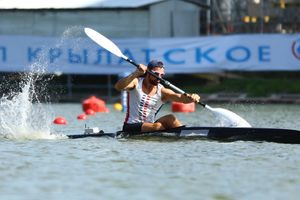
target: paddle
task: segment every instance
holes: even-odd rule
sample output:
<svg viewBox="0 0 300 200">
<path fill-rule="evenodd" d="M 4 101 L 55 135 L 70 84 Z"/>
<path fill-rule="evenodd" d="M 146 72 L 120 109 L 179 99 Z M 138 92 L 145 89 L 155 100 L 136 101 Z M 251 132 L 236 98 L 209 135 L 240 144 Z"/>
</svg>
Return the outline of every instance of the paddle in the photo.
<svg viewBox="0 0 300 200">
<path fill-rule="evenodd" d="M 104 36 L 94 30 L 90 28 L 84 28 L 84 30 L 88 37 L 94 41 L 96 43 L 111 53 L 123 59 L 128 62 L 137 67 L 139 67 L 139 65 L 132 60 L 125 56 L 117 46 L 110 40 Z M 220 119 L 224 122 L 228 123 L 230 124 L 226 126 L 243 127 L 251 127 L 251 125 L 242 118 L 236 114 L 228 110 L 221 108 L 213 108 L 201 102 L 197 103 L 211 111 Z M 160 83 L 178 93 L 182 94 L 186 94 L 186 92 L 175 86 L 168 81 L 160 77 L 151 71 L 147 70 L 147 73 L 151 74 L 151 75 L 160 80 Z"/>
</svg>

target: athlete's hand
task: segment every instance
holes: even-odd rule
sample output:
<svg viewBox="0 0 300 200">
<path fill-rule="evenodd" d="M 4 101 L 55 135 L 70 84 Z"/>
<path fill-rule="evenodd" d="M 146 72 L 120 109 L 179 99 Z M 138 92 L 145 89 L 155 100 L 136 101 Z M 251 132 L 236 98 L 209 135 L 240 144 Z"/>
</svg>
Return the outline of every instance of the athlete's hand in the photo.
<svg viewBox="0 0 300 200">
<path fill-rule="evenodd" d="M 186 94 L 186 95 L 190 100 L 192 102 L 199 103 L 200 102 L 200 98 L 202 98 L 197 94 Z"/>
<path fill-rule="evenodd" d="M 137 76 L 141 76 L 145 74 L 147 70 L 147 66 L 143 65 L 144 64 L 139 64 L 139 66 L 136 70 L 135 73 Z"/>
</svg>

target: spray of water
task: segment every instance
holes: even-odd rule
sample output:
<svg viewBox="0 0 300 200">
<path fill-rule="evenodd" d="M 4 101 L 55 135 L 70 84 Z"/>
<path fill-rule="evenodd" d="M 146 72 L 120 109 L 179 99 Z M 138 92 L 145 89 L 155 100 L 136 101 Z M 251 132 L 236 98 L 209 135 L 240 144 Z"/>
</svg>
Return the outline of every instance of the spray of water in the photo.
<svg viewBox="0 0 300 200">
<path fill-rule="evenodd" d="M 51 139 L 56 137 L 50 134 L 50 121 L 44 106 L 39 100 L 37 95 L 35 91 L 35 75 L 28 73 L 30 74 L 20 75 L 21 80 L 19 83 L 20 91 L 12 92 L 8 94 L 3 96 L 0 100 L 0 136 L 3 137 L 13 139 Z"/>
<path fill-rule="evenodd" d="M 238 115 L 228 110 L 221 108 L 213 108 L 207 105 L 204 107 L 213 112 L 213 113 L 219 121 L 219 126 L 226 127 L 251 127 L 251 125 L 244 119 Z"/>
<path fill-rule="evenodd" d="M 0 100 L 0 138 L 21 139 L 50 139 L 59 138 L 62 136 L 55 134 L 51 134 L 51 126 L 52 122 L 50 98 L 47 92 L 49 81 L 53 78 L 55 74 L 53 75 L 46 74 L 46 67 L 49 66 L 48 55 L 49 47 L 43 47 L 43 51 L 32 65 L 31 63 L 29 72 L 16 74 L 5 79 L 1 83 L 0 88 L 3 95 Z M 81 27 L 71 27 L 65 31 L 60 39 L 54 47 L 60 47 L 64 45 L 69 37 L 73 37 L 77 37 L 76 33 L 80 32 Z M 78 44 L 80 42 L 75 42 L 74 44 Z M 61 72 L 58 72 L 61 76 Z"/>
</svg>

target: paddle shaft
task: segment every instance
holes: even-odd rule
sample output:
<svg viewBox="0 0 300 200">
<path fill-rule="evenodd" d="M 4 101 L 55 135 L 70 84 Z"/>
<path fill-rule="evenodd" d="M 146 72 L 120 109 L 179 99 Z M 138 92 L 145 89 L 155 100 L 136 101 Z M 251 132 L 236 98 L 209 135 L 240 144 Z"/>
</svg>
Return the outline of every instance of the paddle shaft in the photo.
<svg viewBox="0 0 300 200">
<path fill-rule="evenodd" d="M 160 77 L 151 71 L 147 70 L 147 73 L 151 74 L 153 76 L 159 80 L 160 80 L 161 84 L 162 84 L 167 87 L 171 88 L 172 90 L 177 92 L 181 94 L 187 94 L 187 93 L 179 88 L 172 84 L 168 81 Z M 139 64 L 136 63 L 132 60 L 128 58 L 122 58 L 126 61 L 130 63 L 138 68 L 139 68 Z M 201 102 L 199 102 L 197 103 L 204 107 L 207 106 Z"/>
</svg>

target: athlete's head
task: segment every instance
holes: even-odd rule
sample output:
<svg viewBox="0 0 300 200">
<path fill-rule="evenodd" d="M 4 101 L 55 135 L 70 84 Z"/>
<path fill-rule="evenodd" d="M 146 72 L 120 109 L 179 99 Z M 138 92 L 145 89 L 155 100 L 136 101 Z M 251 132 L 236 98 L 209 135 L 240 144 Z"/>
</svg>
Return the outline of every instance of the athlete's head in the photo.
<svg viewBox="0 0 300 200">
<path fill-rule="evenodd" d="M 152 68 L 161 67 L 159 68 L 164 68 L 164 65 L 162 61 L 157 60 L 153 60 L 149 62 L 147 68 L 148 66 L 148 70 L 152 70 Z"/>
<path fill-rule="evenodd" d="M 164 65 L 162 61 L 157 60 L 153 60 L 149 62 L 147 67 L 149 71 L 153 72 L 153 73 L 162 78 L 165 74 Z M 148 77 L 150 83 L 154 85 L 158 85 L 158 84 L 160 81 L 156 78 L 150 74 L 148 72 L 146 76 Z"/>
</svg>

